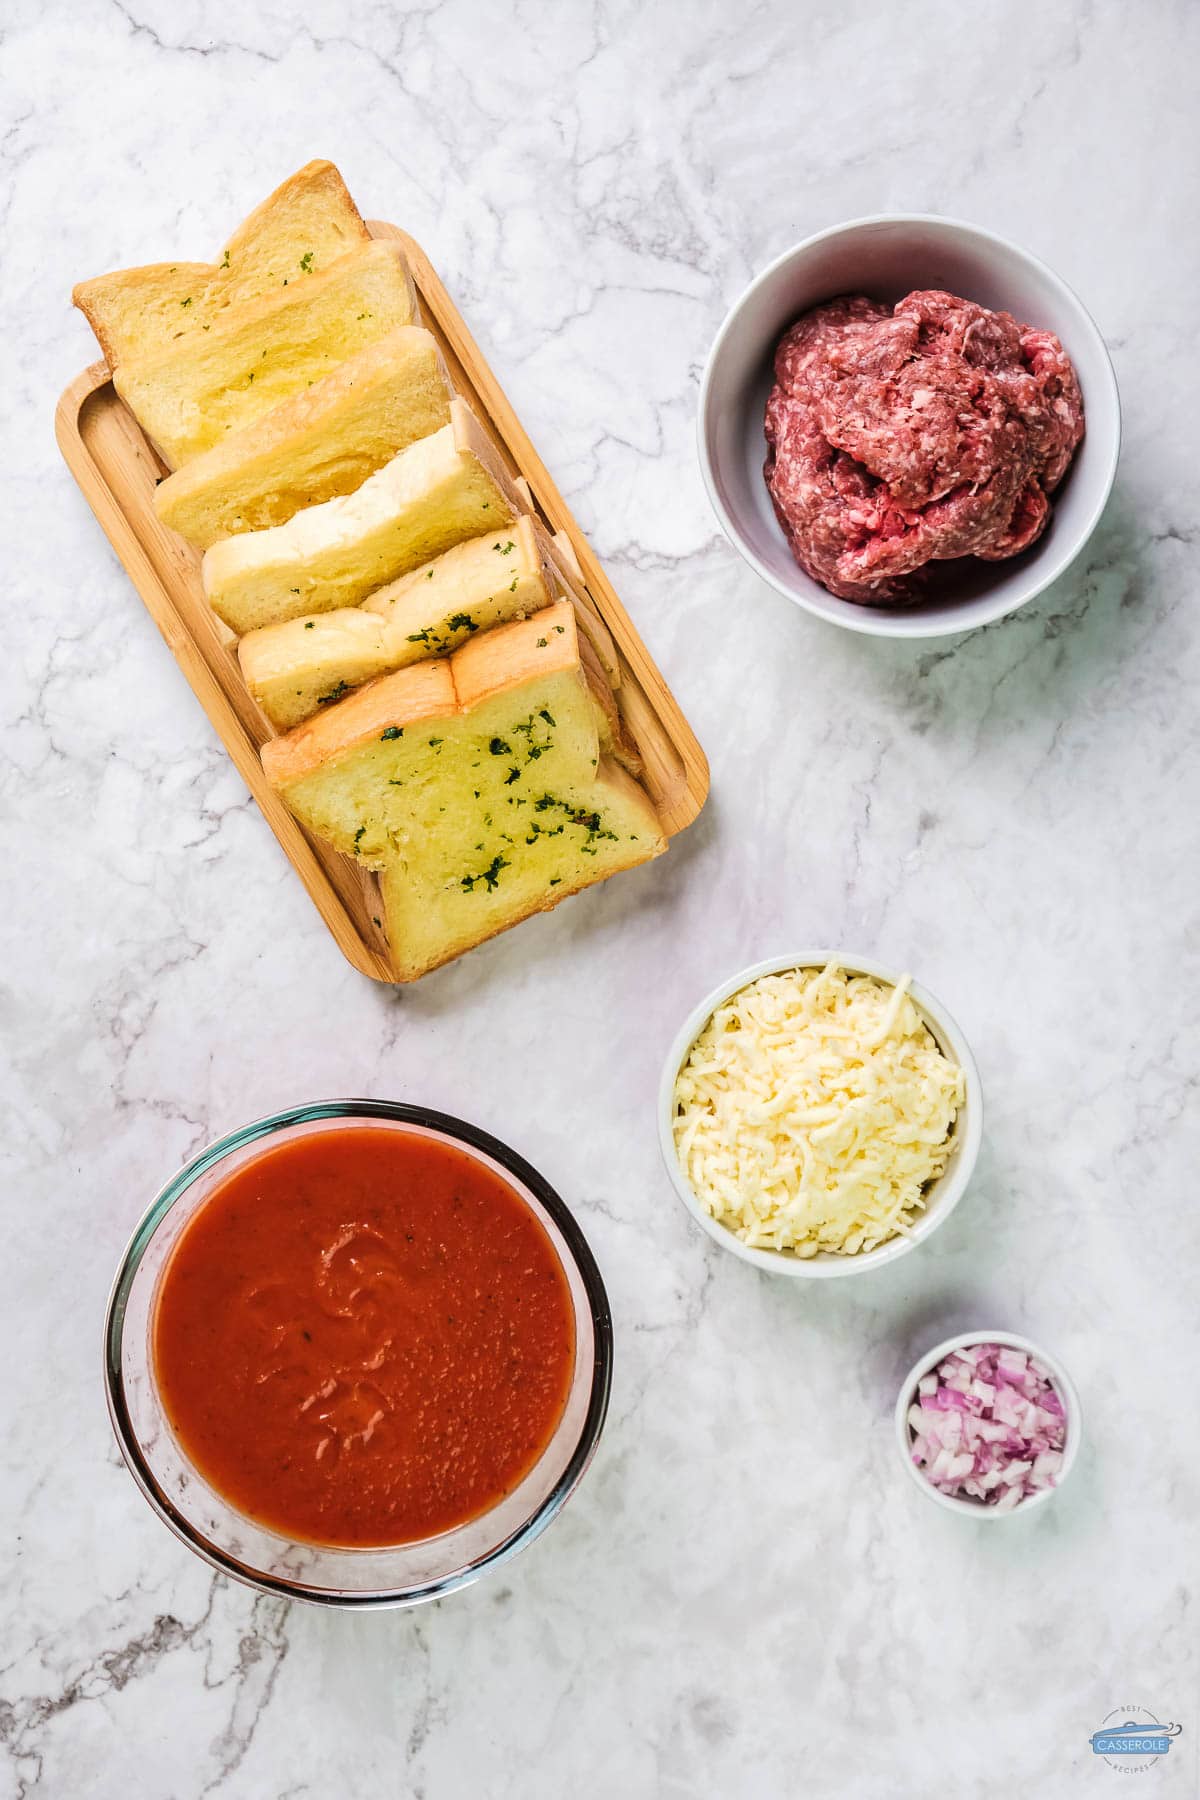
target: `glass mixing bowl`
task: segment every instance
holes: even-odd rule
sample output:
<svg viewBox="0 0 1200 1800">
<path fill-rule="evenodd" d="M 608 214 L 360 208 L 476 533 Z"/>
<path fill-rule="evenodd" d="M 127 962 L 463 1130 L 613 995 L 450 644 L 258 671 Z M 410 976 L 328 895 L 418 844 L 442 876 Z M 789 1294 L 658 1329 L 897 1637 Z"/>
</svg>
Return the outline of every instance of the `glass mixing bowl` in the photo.
<svg viewBox="0 0 1200 1800">
<path fill-rule="evenodd" d="M 206 1148 L 165 1186 L 139 1225 L 125 1252 L 109 1302 L 105 1330 L 104 1371 L 109 1412 L 124 1460 L 147 1500 L 178 1538 L 215 1568 L 261 1591 L 330 1606 L 363 1609 L 417 1605 L 462 1588 L 533 1541 L 556 1516 L 582 1477 L 595 1451 L 607 1409 L 612 1367 L 612 1328 L 607 1296 L 595 1261 L 574 1216 L 546 1181 L 516 1153 L 471 1124 L 423 1108 L 372 1100 L 346 1100 L 297 1107 L 246 1126 Z M 150 1335 L 159 1278 L 175 1241 L 212 1191 L 240 1166 L 285 1139 L 366 1125 L 448 1140 L 494 1170 L 527 1204 L 547 1234 L 568 1285 L 574 1319 L 575 1357 L 570 1389 L 561 1419 L 542 1455 L 523 1480 L 488 1511 L 439 1536 L 397 1547 L 345 1549 L 288 1541 L 237 1510 L 192 1469 L 167 1424 L 155 1381 Z"/>
</svg>

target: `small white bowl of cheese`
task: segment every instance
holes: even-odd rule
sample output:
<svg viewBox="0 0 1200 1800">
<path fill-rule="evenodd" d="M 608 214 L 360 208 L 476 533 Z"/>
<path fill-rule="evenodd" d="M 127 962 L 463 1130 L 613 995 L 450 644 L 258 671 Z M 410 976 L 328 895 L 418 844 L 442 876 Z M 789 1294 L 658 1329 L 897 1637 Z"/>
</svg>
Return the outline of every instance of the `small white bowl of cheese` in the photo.
<svg viewBox="0 0 1200 1800">
<path fill-rule="evenodd" d="M 661 1151 L 675 1191 L 696 1222 L 721 1247 L 766 1272 L 802 1278 L 832 1278 L 880 1267 L 910 1252 L 948 1218 L 970 1181 L 981 1141 L 983 1104 L 978 1071 L 962 1031 L 940 1001 L 912 980 L 859 955 L 819 951 L 765 960 L 733 976 L 702 1001 L 683 1024 L 666 1059 L 659 1091 L 658 1120 Z"/>
</svg>

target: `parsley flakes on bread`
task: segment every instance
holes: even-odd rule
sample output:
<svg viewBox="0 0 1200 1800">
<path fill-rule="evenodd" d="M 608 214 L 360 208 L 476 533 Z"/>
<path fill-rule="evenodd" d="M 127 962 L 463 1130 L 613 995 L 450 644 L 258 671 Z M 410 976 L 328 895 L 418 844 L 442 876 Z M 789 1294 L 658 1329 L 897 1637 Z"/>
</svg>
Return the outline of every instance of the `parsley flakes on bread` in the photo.
<svg viewBox="0 0 1200 1800">
<path fill-rule="evenodd" d="M 411 981 L 572 892 L 662 854 L 667 842 L 653 803 L 640 785 L 641 758 L 622 711 L 620 662 L 610 634 L 586 592 L 569 539 L 550 536 L 533 516 L 533 496 L 453 386 L 436 339 L 424 326 L 402 248 L 371 237 L 333 164 L 312 162 L 281 186 L 238 229 L 215 264 L 158 264 L 81 282 L 73 296 L 95 330 L 121 396 L 171 471 L 154 496 L 157 518 L 203 551 L 202 579 L 214 612 L 235 635 L 246 687 L 279 735 L 262 748 L 268 780 L 306 829 L 377 874 L 396 980 Z"/>
<path fill-rule="evenodd" d="M 586 651 L 600 664 L 610 685 L 618 678 L 615 649 L 606 628 L 564 572 L 556 548 L 527 514 L 499 531 L 467 540 L 366 597 L 359 605 L 267 625 L 244 634 L 237 647 L 242 673 L 253 697 L 277 730 L 289 730 L 322 707 L 369 680 L 427 658 L 451 652 L 476 633 L 536 613 L 565 595 L 575 604 Z"/>
<path fill-rule="evenodd" d="M 582 887 L 660 855 L 667 846 L 655 810 L 641 787 L 612 754 L 611 717 L 599 695 L 611 693 L 603 677 L 590 674 L 580 647 L 574 607 L 565 600 L 532 617 L 479 635 L 450 657 L 418 663 L 366 686 L 263 749 L 263 768 L 301 824 L 379 873 L 389 938 L 399 980 L 411 980 Z"/>
</svg>

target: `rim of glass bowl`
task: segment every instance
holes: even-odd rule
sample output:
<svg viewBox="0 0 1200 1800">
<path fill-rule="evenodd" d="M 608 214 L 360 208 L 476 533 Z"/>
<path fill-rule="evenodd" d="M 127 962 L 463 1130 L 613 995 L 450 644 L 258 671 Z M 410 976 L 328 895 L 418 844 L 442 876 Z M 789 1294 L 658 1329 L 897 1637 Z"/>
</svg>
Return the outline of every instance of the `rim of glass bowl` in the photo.
<svg viewBox="0 0 1200 1800">
<path fill-rule="evenodd" d="M 104 1384 L 110 1420 L 126 1466 L 145 1499 L 175 1536 L 214 1569 L 255 1590 L 316 1604 L 358 1611 L 410 1606 L 437 1599 L 472 1583 L 486 1570 L 505 1562 L 543 1533 L 579 1483 L 596 1449 L 606 1416 L 612 1380 L 613 1332 L 608 1298 L 597 1263 L 574 1215 L 546 1179 L 514 1150 L 481 1129 L 454 1116 L 407 1103 L 346 1098 L 302 1105 L 272 1113 L 221 1137 L 202 1149 L 163 1187 L 129 1238 L 109 1297 L 104 1325 Z M 346 1118 L 381 1119 L 440 1132 L 487 1156 L 525 1185 L 550 1215 L 574 1261 L 586 1294 L 594 1333 L 591 1391 L 579 1439 L 559 1480 L 531 1517 L 488 1553 L 446 1577 L 412 1588 L 351 1591 L 309 1587 L 257 1571 L 205 1538 L 173 1504 L 156 1479 L 139 1446 L 125 1399 L 122 1364 L 124 1322 L 132 1285 L 147 1250 L 165 1216 L 196 1182 L 232 1153 L 289 1127 Z"/>
</svg>

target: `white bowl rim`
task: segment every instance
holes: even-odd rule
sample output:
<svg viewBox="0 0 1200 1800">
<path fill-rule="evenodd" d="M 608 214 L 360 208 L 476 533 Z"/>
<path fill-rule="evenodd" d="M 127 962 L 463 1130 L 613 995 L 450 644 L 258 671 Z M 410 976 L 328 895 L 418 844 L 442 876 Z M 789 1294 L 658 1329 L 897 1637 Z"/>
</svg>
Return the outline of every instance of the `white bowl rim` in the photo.
<svg viewBox="0 0 1200 1800">
<path fill-rule="evenodd" d="M 762 976 L 806 968 L 823 968 L 832 961 L 851 974 L 864 974 L 894 988 L 903 976 L 870 958 L 846 951 L 816 950 L 763 959 L 724 981 L 693 1008 L 674 1037 L 660 1077 L 657 1112 L 660 1151 L 675 1193 L 700 1227 L 719 1247 L 769 1274 L 802 1279 L 828 1279 L 854 1275 L 889 1264 L 919 1246 L 950 1216 L 971 1181 L 982 1137 L 983 1101 L 978 1067 L 960 1027 L 940 1001 L 914 980 L 909 982 L 908 992 L 941 1044 L 963 1070 L 966 1086 L 965 1127 L 954 1165 L 936 1184 L 937 1206 L 922 1213 L 912 1228 L 869 1251 L 841 1258 L 825 1251 L 810 1259 L 779 1251 L 748 1246 L 704 1209 L 681 1168 L 675 1149 L 673 1129 L 675 1080 L 688 1053 L 712 1013 L 724 1001 Z"/>
<path fill-rule="evenodd" d="M 1042 259 L 1011 240 L 974 223 L 937 214 L 900 212 L 866 215 L 823 228 L 781 252 L 750 281 L 728 309 L 712 343 L 701 380 L 697 416 L 697 445 L 702 478 L 712 507 L 722 531 L 738 554 L 776 591 L 813 616 L 862 635 L 919 639 L 956 635 L 993 623 L 1025 606 L 1065 573 L 1089 542 L 1112 493 L 1123 438 L 1119 389 L 1107 344 L 1093 316 L 1075 290 Z M 828 610 L 803 591 L 783 583 L 751 549 L 720 498 L 705 431 L 710 389 L 719 354 L 738 314 L 754 294 L 788 263 L 826 240 L 874 226 L 898 225 L 932 226 L 988 242 L 1035 269 L 1051 285 L 1058 288 L 1077 311 L 1100 353 L 1099 366 L 1115 420 L 1107 467 L 1093 508 L 1074 541 L 1049 560 L 1027 593 L 1015 601 L 998 596 L 992 607 L 985 604 L 969 619 L 956 619 L 953 609 L 928 619 L 905 609 L 894 613 L 853 602 L 839 602 L 855 611 L 844 613 Z"/>
<path fill-rule="evenodd" d="M 981 1330 L 955 1334 L 933 1348 L 914 1365 L 901 1388 L 895 1410 L 896 1439 L 901 1460 L 911 1479 L 926 1497 L 947 1510 L 977 1520 L 1003 1520 L 1026 1515 L 1033 1509 L 1056 1497 L 1075 1465 L 1082 1433 L 1082 1409 L 1076 1385 L 1060 1360 L 1025 1335 L 997 1330 Z M 955 1350 L 986 1343 L 1019 1349 L 1036 1358 L 1045 1367 L 1063 1402 L 1066 1427 L 1062 1466 L 1057 1483 L 1023 1499 L 1017 1506 L 1004 1512 L 971 1498 L 961 1498 L 943 1493 L 932 1484 L 912 1461 L 910 1431 L 907 1415 L 920 1379 Z"/>
</svg>

